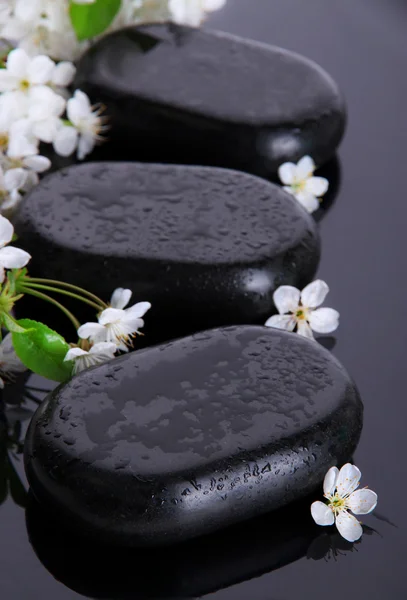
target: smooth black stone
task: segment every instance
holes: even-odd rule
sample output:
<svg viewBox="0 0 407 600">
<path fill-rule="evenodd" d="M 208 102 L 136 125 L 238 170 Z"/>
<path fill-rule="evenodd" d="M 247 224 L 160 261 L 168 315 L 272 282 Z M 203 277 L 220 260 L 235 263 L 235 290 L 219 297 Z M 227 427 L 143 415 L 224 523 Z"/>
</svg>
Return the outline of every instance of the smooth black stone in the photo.
<svg viewBox="0 0 407 600">
<path fill-rule="evenodd" d="M 152 309 L 146 314 L 145 343 L 155 343 L 215 326 L 244 323 L 263 323 L 274 310 L 272 294 L 278 285 L 287 284 L 302 287 L 313 279 L 319 260 L 319 237 L 314 220 L 281 187 L 244 173 L 215 168 L 127 163 L 92 163 L 68 168 L 45 178 L 20 206 L 15 225 L 20 245 L 32 255 L 30 274 L 69 282 L 84 287 L 108 301 L 116 286 L 133 289 L 133 302 L 144 300 L 152 302 Z M 62 317 L 55 308 L 58 320 L 52 320 L 53 308 L 43 302 L 39 310 L 47 313 L 33 311 L 33 318 L 44 318 L 46 323 L 59 330 Z M 80 320 L 95 320 L 94 312 L 86 307 Z M 82 308 L 81 302 L 69 305 L 75 314 Z M 24 306 L 24 317 L 30 316 Z"/>
<path fill-rule="evenodd" d="M 27 435 L 25 449 L 26 473 L 32 489 L 39 501 L 51 507 L 75 527 L 108 543 L 137 546 L 169 544 L 198 536 L 281 507 L 306 496 L 320 486 L 327 469 L 334 464 L 341 465 L 354 452 L 362 427 L 362 405 L 357 391 L 343 367 L 320 345 L 297 335 L 261 327 L 246 326 L 208 331 L 164 345 L 130 354 L 83 373 L 51 393 L 35 414 Z"/>
<path fill-rule="evenodd" d="M 164 24 L 129 28 L 112 34 L 92 46 L 79 63 L 75 85 L 86 92 L 94 103 L 102 102 L 107 108 L 106 113 L 110 121 L 109 141 L 100 149 L 98 156 L 116 160 L 143 160 L 154 162 L 205 164 L 234 168 L 265 176 L 275 175 L 280 164 L 310 154 L 320 166 L 332 157 L 344 134 L 346 114 L 343 98 L 335 82 L 321 67 L 300 55 L 275 47 L 257 43 L 223 33 Z"/>
<path fill-rule="evenodd" d="M 30 542 L 42 564 L 57 580 L 78 593 L 94 599 L 130 600 L 200 598 L 216 591 L 279 569 L 306 556 L 323 558 L 329 549 L 332 531 L 324 532 L 321 540 L 321 529 L 315 525 L 310 516 L 310 504 L 315 498 L 309 498 L 274 512 L 183 543 L 161 548 L 121 548 L 94 542 L 64 526 L 64 522 L 42 506 L 29 494 L 26 521 Z M 134 577 L 134 565 L 137 565 L 137 578 Z"/>
</svg>

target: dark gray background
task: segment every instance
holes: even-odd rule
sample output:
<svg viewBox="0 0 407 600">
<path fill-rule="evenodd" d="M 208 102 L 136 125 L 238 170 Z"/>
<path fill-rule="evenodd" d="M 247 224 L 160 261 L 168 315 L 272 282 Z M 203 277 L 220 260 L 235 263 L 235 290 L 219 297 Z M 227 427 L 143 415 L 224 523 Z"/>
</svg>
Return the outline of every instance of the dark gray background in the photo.
<svg viewBox="0 0 407 600">
<path fill-rule="evenodd" d="M 323 245 L 319 276 L 327 281 L 331 288 L 326 304 L 340 310 L 341 320 L 334 352 L 355 378 L 365 404 L 364 432 L 354 460 L 363 473 L 362 483 L 377 491 L 379 498 L 378 513 L 393 522 L 395 526 L 371 516 L 364 520 L 379 533 L 367 536 L 351 551 L 334 559 L 314 561 L 304 558 L 273 572 L 207 596 L 210 600 L 290 600 L 298 598 L 321 600 L 385 599 L 404 600 L 407 596 L 405 571 L 406 467 L 404 457 L 407 405 L 405 378 L 405 320 L 407 313 L 406 253 L 407 187 L 407 133 L 406 110 L 407 86 L 407 3 L 403 0 L 230 0 L 224 10 L 211 16 L 207 26 L 295 50 L 317 61 L 338 81 L 346 96 L 349 109 L 349 123 L 347 133 L 339 152 L 342 174 L 340 191 L 333 205 L 320 222 Z M 37 559 L 28 541 L 23 510 L 8 500 L 0 507 L 0 586 L 2 598 L 9 600 L 71 600 L 81 597 L 53 579 Z M 137 587 L 137 568 L 135 564 L 135 591 Z"/>
</svg>

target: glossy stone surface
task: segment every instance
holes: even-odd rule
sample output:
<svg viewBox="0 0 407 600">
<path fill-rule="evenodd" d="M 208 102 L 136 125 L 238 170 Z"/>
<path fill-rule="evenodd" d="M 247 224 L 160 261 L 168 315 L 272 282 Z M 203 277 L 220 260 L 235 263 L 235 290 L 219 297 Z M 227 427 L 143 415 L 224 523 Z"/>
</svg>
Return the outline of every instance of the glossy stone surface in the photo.
<svg viewBox="0 0 407 600">
<path fill-rule="evenodd" d="M 178 27 L 164 24 L 131 28 L 117 32 L 100 41 L 88 51 L 79 64 L 75 85 L 88 93 L 94 103 L 102 102 L 107 108 L 106 114 L 110 120 L 109 140 L 101 149 L 99 155 L 111 159 L 207 164 L 239 169 L 261 175 L 275 175 L 280 164 L 288 160 L 297 160 L 305 154 L 311 154 L 319 166 L 332 157 L 342 138 L 346 120 L 343 98 L 336 84 L 326 72 L 315 63 L 297 54 L 275 47 L 257 43 L 218 32 Z"/>
<path fill-rule="evenodd" d="M 346 461 L 355 449 L 362 427 L 362 405 L 357 391 L 343 367 L 321 346 L 297 335 L 264 328 L 247 326 L 208 331 L 164 345 L 130 354 L 82 374 L 53 392 L 38 410 L 31 423 L 25 445 L 26 472 L 33 492 L 41 502 L 57 511 L 76 527 L 105 541 L 125 545 L 161 545 L 195 537 L 280 507 L 305 496 L 319 487 L 328 468 Z"/>
<path fill-rule="evenodd" d="M 40 561 L 56 580 L 88 598 L 97 599 L 131 600 L 194 599 L 277 570 L 307 556 L 322 535 L 329 540 L 335 533 L 331 530 L 322 532 L 310 518 L 309 506 L 313 499 L 308 497 L 304 502 L 292 504 L 287 507 L 183 543 L 159 548 L 120 548 L 94 541 L 67 527 L 61 519 L 35 501 L 30 493 L 26 515 L 27 528 L 30 542 Z M 137 578 L 134 577 L 134 564 L 137 564 Z"/>
<path fill-rule="evenodd" d="M 284 283 L 301 287 L 311 281 L 319 262 L 319 238 L 315 222 L 281 187 L 244 173 L 214 168 L 124 163 L 95 163 L 68 168 L 45 178 L 20 207 L 15 226 L 20 239 L 18 244 L 31 253 L 30 274 L 79 284 L 108 301 L 115 287 L 127 287 L 133 290 L 133 301 L 146 300 L 153 304 L 146 317 L 146 340 L 158 342 L 214 326 L 244 323 L 263 323 L 274 310 L 272 296 L 275 288 Z M 46 305 L 45 320 L 51 326 L 60 327 L 60 315 L 52 322 L 53 309 Z M 83 319 L 94 320 L 93 310 L 85 309 Z M 76 314 L 82 305 L 76 302 L 70 306 Z"/>
</svg>

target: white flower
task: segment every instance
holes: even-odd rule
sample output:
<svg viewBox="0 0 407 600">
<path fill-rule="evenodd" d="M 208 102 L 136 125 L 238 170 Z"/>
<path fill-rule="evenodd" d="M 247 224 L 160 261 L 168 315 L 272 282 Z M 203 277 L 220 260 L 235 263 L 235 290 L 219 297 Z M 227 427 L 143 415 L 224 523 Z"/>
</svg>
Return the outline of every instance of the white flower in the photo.
<svg viewBox="0 0 407 600">
<path fill-rule="evenodd" d="M 51 75 L 51 78 L 49 83 L 57 88 L 63 88 L 68 86 L 72 83 L 76 73 L 76 68 L 72 62 L 66 61 L 61 61 L 55 66 Z"/>
<path fill-rule="evenodd" d="M 59 130 L 54 140 L 54 147 L 56 152 L 62 156 L 69 156 L 77 149 L 78 159 L 82 160 L 87 155 L 91 152 L 97 142 L 103 141 L 103 137 L 100 134 L 107 128 L 104 124 L 104 118 L 100 116 L 102 109 L 91 106 L 88 96 L 80 90 L 76 90 L 73 97 L 67 103 L 67 116 L 72 126 L 62 126 Z"/>
<path fill-rule="evenodd" d="M 169 0 L 169 8 L 172 20 L 176 23 L 195 27 L 200 25 L 204 18 L 207 11 L 208 12 L 218 10 L 226 4 L 226 0 Z"/>
<path fill-rule="evenodd" d="M 123 351 L 127 351 L 127 346 L 131 346 L 131 338 L 136 334 L 140 334 L 140 330 L 144 325 L 144 321 L 142 318 L 151 307 L 150 302 L 140 302 L 124 310 L 130 300 L 132 294 L 131 290 L 119 288 L 113 293 L 111 301 L 112 306 L 104 310 L 98 317 L 98 323 L 87 323 L 81 326 L 78 330 L 79 337 L 85 339 L 89 339 L 94 343 L 98 343 L 103 341 L 115 343 L 116 347 Z"/>
<path fill-rule="evenodd" d="M 2 17 L 0 24 L 0 32 L 2 37 L 13 42 L 32 56 L 40 54 L 44 54 L 58 60 L 73 60 L 78 57 L 81 50 L 89 44 L 79 44 L 71 24 L 69 16 L 69 2 L 65 0 L 16 0 L 13 10 L 9 9 L 8 18 Z"/>
<path fill-rule="evenodd" d="M 10 333 L 8 333 L 1 342 L 0 347 L 0 389 L 3 389 L 5 384 L 5 380 L 14 381 L 14 376 L 27 370 L 27 368 L 20 360 L 16 354 L 12 342 L 12 337 Z"/>
<path fill-rule="evenodd" d="M 328 180 L 322 177 L 314 177 L 313 174 L 316 168 L 314 161 L 310 156 L 305 156 L 296 164 L 289 162 L 283 164 L 279 167 L 278 174 L 281 181 L 284 185 L 284 190 L 294 195 L 299 202 L 307 211 L 311 213 L 317 210 L 320 205 L 319 199 L 327 192 L 329 185 Z"/>
<path fill-rule="evenodd" d="M 66 102 L 64 98 L 48 87 L 42 86 L 33 90 L 30 97 L 30 105 L 28 111 L 28 119 L 31 123 L 31 132 L 34 137 L 43 142 L 51 143 L 55 137 L 60 127 L 60 118 L 64 112 L 66 107 Z"/>
<path fill-rule="evenodd" d="M 3 211 L 9 210 L 15 208 L 21 200 L 22 196 L 20 192 L 24 189 L 27 179 L 27 174 L 25 170 L 20 168 L 15 168 L 4 172 L 2 167 L 0 165 L 0 210 Z"/>
<path fill-rule="evenodd" d="M 12 124 L 9 135 L 7 155 L 0 158 L 2 162 L 7 169 L 14 168 L 21 168 L 25 170 L 27 174 L 24 191 L 28 191 L 38 184 L 39 180 L 38 174 L 47 171 L 51 166 L 51 161 L 45 156 L 38 155 L 38 138 L 34 135 L 33 131 L 35 124 L 28 119 L 21 119 Z"/>
<path fill-rule="evenodd" d="M 11 127 L 17 120 L 21 119 L 25 116 L 27 108 L 27 103 L 25 98 L 12 92 L 0 93 L 0 151 L 6 152 L 9 142 L 9 135 Z"/>
<path fill-rule="evenodd" d="M 51 80 L 55 64 L 48 56 L 44 55 L 36 56 L 32 58 L 21 48 L 17 48 L 9 53 L 5 69 L 0 69 L 0 92 L 15 91 L 26 94 L 30 92 L 33 87 L 47 84 Z"/>
<path fill-rule="evenodd" d="M 325 477 L 323 486 L 324 496 L 328 501 L 328 505 L 318 500 L 311 505 L 311 513 L 314 520 L 318 525 L 327 526 L 335 524 L 341 536 L 351 543 L 362 537 L 363 530 L 358 520 L 347 511 L 351 510 L 356 515 L 367 514 L 374 510 L 377 504 L 377 494 L 371 490 L 365 488 L 357 491 L 362 473 L 357 467 L 347 463 L 339 470 L 335 467 L 330 468 Z"/>
<path fill-rule="evenodd" d="M 328 285 L 323 280 L 316 280 L 305 287 L 302 291 L 292 286 L 281 286 L 274 292 L 273 300 L 279 314 L 271 317 L 266 321 L 265 326 L 272 327 L 289 331 L 294 331 L 296 325 L 298 334 L 309 338 L 313 338 L 312 330 L 318 333 L 330 333 L 337 329 L 339 322 L 339 314 L 336 310 L 329 308 L 316 308 L 324 302 L 325 298 L 329 291 Z"/>
<path fill-rule="evenodd" d="M 18 248 L 6 245 L 12 240 L 14 232 L 14 228 L 8 219 L 0 215 L 0 284 L 5 280 L 5 269 L 23 268 L 31 258 L 30 254 Z"/>
<path fill-rule="evenodd" d="M 74 361 L 74 366 L 73 370 L 74 374 L 78 373 L 92 366 L 101 364 L 114 358 L 117 347 L 115 343 L 101 342 L 94 345 L 89 352 L 85 351 L 80 348 L 71 348 L 67 353 L 63 361 Z"/>
</svg>

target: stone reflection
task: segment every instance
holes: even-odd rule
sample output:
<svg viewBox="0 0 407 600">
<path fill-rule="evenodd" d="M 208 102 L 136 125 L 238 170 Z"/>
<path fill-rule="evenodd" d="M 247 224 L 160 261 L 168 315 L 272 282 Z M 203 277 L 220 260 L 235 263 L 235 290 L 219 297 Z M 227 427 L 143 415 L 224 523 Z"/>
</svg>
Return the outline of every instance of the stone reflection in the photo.
<svg viewBox="0 0 407 600">
<path fill-rule="evenodd" d="M 88 540 L 65 529 L 60 520 L 54 522 L 48 512 L 44 511 L 30 493 L 26 517 L 29 538 L 39 559 L 52 575 L 68 587 L 86 597 L 95 598 L 114 598 L 118 600 L 187 598 L 203 596 L 283 567 L 306 556 L 309 548 L 320 533 L 320 529 L 314 525 L 309 513 L 311 499 L 270 514 L 204 537 L 171 547 L 134 550 L 126 550 L 108 547 Z"/>
</svg>

